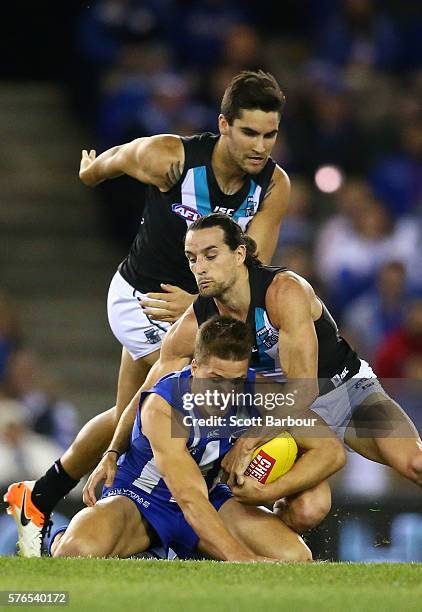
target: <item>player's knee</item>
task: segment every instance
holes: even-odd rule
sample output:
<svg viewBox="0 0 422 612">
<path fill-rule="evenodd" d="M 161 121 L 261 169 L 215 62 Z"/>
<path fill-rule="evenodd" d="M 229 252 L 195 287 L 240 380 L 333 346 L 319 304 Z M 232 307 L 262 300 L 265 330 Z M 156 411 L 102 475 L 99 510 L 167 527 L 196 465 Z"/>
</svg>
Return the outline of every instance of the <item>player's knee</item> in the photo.
<svg viewBox="0 0 422 612">
<path fill-rule="evenodd" d="M 292 505 L 290 515 L 295 529 L 299 534 L 315 527 L 324 519 L 329 512 L 331 507 L 331 499 L 329 495 L 311 496 L 304 495 L 296 500 Z"/>
</svg>

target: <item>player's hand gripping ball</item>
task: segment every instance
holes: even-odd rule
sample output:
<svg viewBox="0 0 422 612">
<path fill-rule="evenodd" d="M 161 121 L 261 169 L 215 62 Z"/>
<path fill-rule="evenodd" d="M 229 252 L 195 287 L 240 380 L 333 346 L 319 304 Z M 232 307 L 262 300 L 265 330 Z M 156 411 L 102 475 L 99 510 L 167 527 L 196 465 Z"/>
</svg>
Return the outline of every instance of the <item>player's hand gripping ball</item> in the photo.
<svg viewBox="0 0 422 612">
<path fill-rule="evenodd" d="M 294 438 L 287 432 L 283 432 L 280 436 L 270 440 L 254 451 L 253 458 L 244 475 L 254 478 L 263 484 L 272 482 L 289 471 L 292 467 L 296 459 L 298 449 Z"/>
</svg>

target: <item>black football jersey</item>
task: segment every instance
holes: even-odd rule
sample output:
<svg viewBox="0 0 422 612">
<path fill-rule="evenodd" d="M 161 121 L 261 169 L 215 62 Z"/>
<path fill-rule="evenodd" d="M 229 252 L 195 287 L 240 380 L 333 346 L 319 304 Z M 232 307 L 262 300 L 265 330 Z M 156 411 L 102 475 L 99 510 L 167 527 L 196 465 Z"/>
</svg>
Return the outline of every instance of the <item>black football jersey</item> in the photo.
<svg viewBox="0 0 422 612">
<path fill-rule="evenodd" d="M 245 231 L 253 216 L 257 213 L 270 183 L 274 171 L 275 163 L 270 157 L 260 173 L 256 175 L 246 175 L 243 186 L 237 193 L 230 195 L 224 194 L 219 187 L 211 165 L 212 152 L 219 136 L 211 133 L 204 133 L 196 136 L 182 138 L 185 151 L 185 161 L 183 173 L 177 184 L 170 191 L 162 192 L 155 186 L 147 185 L 145 191 L 143 214 L 138 232 L 133 242 L 128 256 L 119 266 L 120 272 L 127 282 L 141 292 L 161 291 L 160 283 L 169 283 L 180 287 L 191 293 L 197 293 L 196 282 L 189 268 L 184 252 L 184 238 L 189 225 L 199 217 L 217 211 L 231 216 Z"/>
<path fill-rule="evenodd" d="M 249 266 L 249 279 L 251 298 L 247 321 L 255 338 L 255 343 L 252 351 L 251 366 L 254 370 L 268 377 L 273 377 L 277 380 L 282 380 L 286 377 L 280 366 L 279 353 L 279 331 L 272 323 L 266 310 L 266 293 L 276 275 L 287 271 L 287 269 L 268 266 Z M 322 313 L 319 319 L 314 322 L 315 329 L 318 341 L 318 374 L 320 390 L 320 394 L 327 393 L 359 372 L 360 360 L 355 352 L 340 334 L 336 323 L 323 302 L 319 300 L 322 305 Z M 193 305 L 198 324 L 200 325 L 218 312 L 214 299 L 210 297 L 203 297 L 199 295 Z"/>
</svg>

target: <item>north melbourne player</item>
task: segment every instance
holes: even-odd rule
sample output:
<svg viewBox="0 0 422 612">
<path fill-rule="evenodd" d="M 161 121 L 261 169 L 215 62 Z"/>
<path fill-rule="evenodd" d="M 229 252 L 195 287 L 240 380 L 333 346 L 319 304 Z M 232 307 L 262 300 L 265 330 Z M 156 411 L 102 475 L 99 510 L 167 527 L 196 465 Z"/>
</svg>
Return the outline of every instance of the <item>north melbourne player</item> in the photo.
<svg viewBox="0 0 422 612">
<path fill-rule="evenodd" d="M 171 547 L 181 559 L 198 555 L 225 561 L 307 561 L 311 559 L 310 551 L 301 538 L 273 514 L 235 501 L 227 485 L 218 482 L 221 460 L 234 443 L 226 427 L 202 426 L 199 417 L 188 427 L 179 426 L 186 412 L 183 402 L 185 394 L 195 395 L 197 388 L 209 388 L 213 381 L 217 388 L 228 379 L 241 381 L 243 389 L 253 383 L 254 373 L 248 370 L 251 351 L 252 335 L 244 323 L 232 318 L 215 316 L 201 326 L 198 332 L 193 365 L 163 378 L 149 391 L 142 394 L 129 450 L 120 460 L 114 482 L 103 490 L 101 500 L 76 515 L 65 532 L 57 536 L 52 546 L 52 554 L 56 557 L 129 557 L 160 543 L 167 551 Z M 236 416 L 240 407 L 231 405 L 223 414 Z M 205 413 L 194 410 L 193 415 Z"/>
</svg>

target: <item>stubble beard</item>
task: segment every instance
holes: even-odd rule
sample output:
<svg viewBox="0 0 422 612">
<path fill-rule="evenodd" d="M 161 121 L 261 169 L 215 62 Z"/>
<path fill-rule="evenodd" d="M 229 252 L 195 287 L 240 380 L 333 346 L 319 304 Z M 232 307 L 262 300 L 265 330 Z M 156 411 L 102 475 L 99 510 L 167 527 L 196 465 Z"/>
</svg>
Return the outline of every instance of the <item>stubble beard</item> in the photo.
<svg viewBox="0 0 422 612">
<path fill-rule="evenodd" d="M 221 297 L 224 293 L 226 289 L 225 285 L 221 282 L 217 283 L 214 283 L 211 285 L 203 288 L 199 287 L 199 292 L 202 297 L 217 298 Z"/>
</svg>

